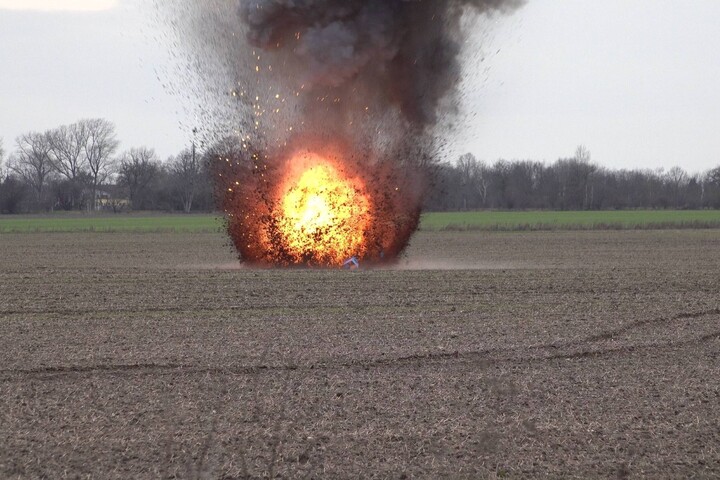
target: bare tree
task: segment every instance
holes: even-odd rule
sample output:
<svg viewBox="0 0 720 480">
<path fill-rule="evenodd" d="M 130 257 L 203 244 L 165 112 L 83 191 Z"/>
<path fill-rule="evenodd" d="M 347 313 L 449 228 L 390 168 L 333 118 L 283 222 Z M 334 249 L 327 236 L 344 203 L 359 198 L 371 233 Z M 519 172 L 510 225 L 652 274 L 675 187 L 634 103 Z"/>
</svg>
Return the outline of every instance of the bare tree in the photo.
<svg viewBox="0 0 720 480">
<path fill-rule="evenodd" d="M 83 171 L 84 155 L 83 151 L 87 140 L 87 134 L 82 125 L 78 123 L 69 125 L 65 125 L 51 131 L 50 134 L 52 163 L 55 170 L 70 181 L 75 181 Z"/>
<path fill-rule="evenodd" d="M 589 209 L 593 201 L 594 193 L 594 189 L 590 181 L 593 174 L 597 169 L 597 166 L 592 164 L 590 151 L 583 145 L 579 145 L 576 150 L 575 155 L 576 166 L 577 170 L 576 174 L 579 181 L 581 189 L 584 193 L 582 209 Z"/>
<path fill-rule="evenodd" d="M 720 166 L 710 170 L 705 176 L 705 180 L 703 183 L 707 191 L 705 193 L 706 197 L 708 197 L 707 204 L 715 208 L 720 208 Z"/>
<path fill-rule="evenodd" d="M 91 119 L 78 122 L 85 134 L 87 139 L 83 149 L 86 163 L 89 169 L 91 184 L 92 195 L 90 204 L 90 208 L 94 210 L 96 206 L 96 199 L 98 186 L 102 184 L 112 173 L 113 164 L 112 157 L 116 150 L 119 144 L 115 134 L 115 127 L 110 121 L 103 119 Z"/>
<path fill-rule="evenodd" d="M 671 194 L 673 199 L 674 207 L 680 207 L 683 200 L 682 195 L 682 190 L 686 187 L 689 182 L 689 178 L 685 170 L 678 166 L 674 166 L 668 171 L 666 175 L 667 180 L 671 189 Z"/>
<path fill-rule="evenodd" d="M 8 168 L 22 178 L 24 182 L 34 190 L 37 204 L 40 208 L 43 204 L 45 187 L 52 172 L 52 164 L 50 159 L 51 143 L 49 132 L 43 133 L 32 132 L 22 135 L 17 138 L 17 151 L 13 156 Z"/>
<path fill-rule="evenodd" d="M 83 184 L 87 177 L 87 169 L 84 164 L 84 148 L 87 141 L 87 133 L 80 123 L 74 123 L 70 125 L 63 125 L 49 132 L 49 137 L 51 146 L 50 155 L 53 169 L 66 179 L 64 200 L 61 202 L 73 209 L 80 204 L 81 200 Z"/>
<path fill-rule="evenodd" d="M 710 170 L 706 175 L 707 182 L 715 186 L 720 187 L 720 166 Z"/>
<path fill-rule="evenodd" d="M 458 163 L 458 168 L 460 172 L 463 190 L 462 194 L 464 210 L 468 208 L 468 199 L 472 201 L 473 197 L 480 196 L 481 206 L 485 208 L 487 200 L 489 183 L 489 178 L 487 165 L 483 161 L 479 160 L 471 153 L 466 153 L 459 158 Z"/>
<path fill-rule="evenodd" d="M 510 182 L 509 180 L 512 169 L 512 163 L 503 159 L 499 159 L 494 164 L 492 168 L 492 177 L 491 184 L 492 188 L 491 203 L 491 208 L 512 208 L 511 202 L 508 195 Z"/>
<path fill-rule="evenodd" d="M 3 167 L 3 163 L 5 152 L 3 146 L 3 142 L 1 138 L 0 139 L 0 182 L 2 182 L 6 175 Z"/>
<path fill-rule="evenodd" d="M 574 209 L 677 208 L 720 207 L 720 166 L 701 175 L 690 175 L 679 166 L 670 170 L 614 170 L 600 167 L 591 161 L 589 151 L 584 147 L 579 147 L 572 158 L 559 159 L 551 164 L 526 160 L 498 161 L 492 165 L 485 165 L 470 155 L 465 155 L 453 164 L 444 164 L 438 171 L 438 180 L 434 185 L 426 207 L 437 210 L 470 209 L 482 207 L 517 209 L 537 208 Z M 479 195 L 470 189 L 473 184 L 479 189 Z"/>
<path fill-rule="evenodd" d="M 145 208 L 145 200 L 148 195 L 148 189 L 157 177 L 160 170 L 159 160 L 154 150 L 144 147 L 134 148 L 124 153 L 121 157 L 119 171 L 118 184 L 127 188 L 131 205 L 133 209 L 141 209 Z"/>
<path fill-rule="evenodd" d="M 458 168 L 461 176 L 463 209 L 467 211 L 468 205 L 468 198 L 474 191 L 473 184 L 475 179 L 477 167 L 477 158 L 471 153 L 467 153 L 460 156 L 458 160 Z"/>
<path fill-rule="evenodd" d="M 185 150 L 176 157 L 169 159 L 170 170 L 173 176 L 174 188 L 183 205 L 183 209 L 185 213 L 190 213 L 197 190 L 202 179 L 202 170 L 201 163 L 197 157 L 194 145 L 191 150 Z"/>
</svg>

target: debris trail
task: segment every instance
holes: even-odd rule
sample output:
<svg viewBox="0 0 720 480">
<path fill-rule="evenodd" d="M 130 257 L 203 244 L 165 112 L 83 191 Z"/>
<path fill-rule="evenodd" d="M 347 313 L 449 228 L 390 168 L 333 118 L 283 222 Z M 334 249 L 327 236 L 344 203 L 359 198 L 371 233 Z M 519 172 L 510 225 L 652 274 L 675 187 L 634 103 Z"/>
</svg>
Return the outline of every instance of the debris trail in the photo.
<svg viewBox="0 0 720 480">
<path fill-rule="evenodd" d="M 524 2 L 519 0 L 215 0 L 202 2 L 178 0 L 164 7 L 184 44 L 189 47 L 189 64 L 199 73 L 208 99 L 199 118 L 206 120 L 202 129 L 214 169 L 219 203 L 228 215 L 228 231 L 243 260 L 265 264 L 325 266 L 341 265 L 344 257 L 356 256 L 362 261 L 383 263 L 397 259 L 417 227 L 423 201 L 441 142 L 437 133 L 439 121 L 454 112 L 456 90 L 462 76 L 462 46 L 468 33 L 465 20 L 512 11 Z M 326 210 L 318 214 L 316 197 L 329 197 L 327 190 L 296 197 L 308 200 L 289 209 L 286 194 L 297 190 L 298 164 L 305 169 L 333 169 L 355 194 L 325 201 Z M 288 224 L 287 210 L 298 212 L 294 219 L 319 215 L 327 221 L 294 222 L 304 247 L 297 249 L 290 239 L 298 236 L 281 227 Z M 346 215 L 347 206 L 363 204 L 362 214 Z M 354 247 L 338 251 L 337 231 L 348 234 L 340 243 Z"/>
</svg>

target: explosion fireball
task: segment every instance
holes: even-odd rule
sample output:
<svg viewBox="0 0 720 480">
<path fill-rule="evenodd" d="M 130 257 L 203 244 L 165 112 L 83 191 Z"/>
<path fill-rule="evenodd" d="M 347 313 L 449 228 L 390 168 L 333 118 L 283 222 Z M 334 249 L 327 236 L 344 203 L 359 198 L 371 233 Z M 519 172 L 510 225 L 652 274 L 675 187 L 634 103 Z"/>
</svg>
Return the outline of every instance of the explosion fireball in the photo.
<svg viewBox="0 0 720 480">
<path fill-rule="evenodd" d="M 288 254 L 298 263 L 310 258 L 327 265 L 340 265 L 346 259 L 352 256 L 364 256 L 366 248 L 365 240 L 370 221 L 370 201 L 366 193 L 364 183 L 357 179 L 343 178 L 336 168 L 317 157 L 310 156 L 310 160 L 317 163 L 301 173 L 300 178 L 289 178 L 283 193 L 277 221 L 278 229 L 286 246 Z"/>
<path fill-rule="evenodd" d="M 326 267 L 341 266 L 344 261 L 353 256 L 368 264 L 376 264 L 397 257 L 418 225 L 420 209 L 416 202 L 406 200 L 418 190 L 410 175 L 405 175 L 389 162 L 373 163 L 348 157 L 345 149 L 319 148 L 315 150 L 298 149 L 289 154 L 278 153 L 285 160 L 280 162 L 261 162 L 261 154 L 252 154 L 250 163 L 228 157 L 218 164 L 216 175 L 228 185 L 221 194 L 222 206 L 228 216 L 229 233 L 243 260 L 258 265 Z M 313 145 L 313 141 L 305 139 L 297 143 Z"/>
<path fill-rule="evenodd" d="M 364 265 L 394 261 L 405 248 L 418 225 L 425 192 L 447 136 L 440 124 L 456 108 L 454 95 L 462 75 L 461 60 L 471 22 L 519 7 L 525 0 L 262 0 L 177 0 L 173 2 L 155 1 L 173 16 L 168 23 L 178 29 L 178 40 L 190 46 L 188 66 L 205 85 L 206 100 L 200 102 L 196 119 L 201 125 L 215 177 L 219 205 L 227 214 L 229 234 L 242 260 L 256 265 L 334 267 L 355 255 Z"/>
</svg>

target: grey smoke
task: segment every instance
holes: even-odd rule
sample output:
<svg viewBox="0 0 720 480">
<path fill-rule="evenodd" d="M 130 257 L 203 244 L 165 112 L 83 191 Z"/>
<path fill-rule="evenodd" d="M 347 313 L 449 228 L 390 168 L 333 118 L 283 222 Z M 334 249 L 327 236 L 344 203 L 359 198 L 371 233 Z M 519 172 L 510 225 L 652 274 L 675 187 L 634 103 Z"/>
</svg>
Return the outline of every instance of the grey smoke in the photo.
<svg viewBox="0 0 720 480">
<path fill-rule="evenodd" d="M 478 44 L 467 43 L 476 31 L 485 29 L 491 16 L 514 11 L 524 0 L 202 0 L 153 0 L 171 34 L 169 40 L 180 63 L 176 74 L 169 74 L 174 92 L 193 104 L 195 123 L 189 130 L 197 131 L 206 145 L 232 134 L 267 150 L 281 148 L 307 135 L 322 135 L 348 144 L 369 158 L 424 162 L 438 157 L 448 136 L 444 128 L 452 126 L 458 100 L 455 95 L 468 57 L 478 59 Z"/>
<path fill-rule="evenodd" d="M 213 162 L 219 206 L 228 213 L 228 230 L 243 259 L 281 265 L 292 263 L 283 252 L 282 235 L 278 236 L 272 212 L 276 212 L 278 189 L 297 165 L 293 165 L 298 152 L 311 151 L 339 164 L 348 176 L 362 178 L 372 202 L 372 224 L 367 233 L 367 260 L 380 261 L 397 258 L 418 226 L 425 194 L 431 184 L 434 167 L 444 147 L 448 113 L 453 111 L 456 91 L 463 74 L 462 58 L 472 27 L 482 27 L 482 16 L 517 8 L 524 0 L 241 0 L 155 0 L 185 51 L 187 69 L 180 73 L 179 94 L 187 86 L 188 97 L 198 102 L 196 120 Z M 304 262 L 311 265 L 317 252 L 309 252 Z M 272 249 L 256 239 L 271 238 Z"/>
<path fill-rule="evenodd" d="M 286 69 L 280 68 L 278 74 L 287 76 L 288 81 L 298 80 L 317 90 L 336 89 L 344 93 L 363 91 L 376 106 L 398 109 L 412 128 L 421 129 L 435 124 L 440 114 L 442 100 L 453 93 L 460 79 L 461 71 L 460 58 L 464 33 L 459 25 L 462 16 L 506 11 L 519 7 L 524 0 L 241 0 L 239 8 L 241 17 L 247 29 L 246 34 L 251 45 L 277 56 Z"/>
</svg>

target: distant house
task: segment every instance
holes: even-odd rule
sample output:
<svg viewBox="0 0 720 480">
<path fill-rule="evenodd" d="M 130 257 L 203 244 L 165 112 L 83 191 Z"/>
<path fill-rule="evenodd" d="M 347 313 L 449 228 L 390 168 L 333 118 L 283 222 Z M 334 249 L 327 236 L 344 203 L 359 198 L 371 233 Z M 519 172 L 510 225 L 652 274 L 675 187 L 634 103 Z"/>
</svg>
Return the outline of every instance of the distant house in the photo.
<svg viewBox="0 0 720 480">
<path fill-rule="evenodd" d="M 96 211 L 104 211 L 119 212 L 128 210 L 130 207 L 130 200 L 126 198 L 122 189 L 115 185 L 106 185 L 96 191 L 95 200 L 95 207 Z"/>
</svg>

